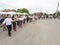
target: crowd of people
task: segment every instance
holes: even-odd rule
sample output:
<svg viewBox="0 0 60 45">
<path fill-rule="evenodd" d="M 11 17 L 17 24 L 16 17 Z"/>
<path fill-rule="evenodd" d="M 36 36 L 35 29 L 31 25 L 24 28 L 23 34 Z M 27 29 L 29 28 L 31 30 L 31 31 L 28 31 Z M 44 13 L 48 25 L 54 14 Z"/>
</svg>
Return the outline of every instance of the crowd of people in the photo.
<svg viewBox="0 0 60 45">
<path fill-rule="evenodd" d="M 7 16 L 2 15 L 1 17 L 0 15 L 0 27 L 3 27 L 3 31 L 6 30 L 8 31 L 8 36 L 11 36 L 11 31 L 12 29 L 17 32 L 16 26 L 17 27 L 18 25 L 21 29 L 23 26 L 21 25 L 28 23 L 34 22 L 38 19 L 43 19 L 52 18 L 47 16 L 43 16 L 33 15 L 15 15 L 11 16 L 10 14 L 5 15 Z M 54 18 L 55 20 L 55 17 L 53 17 Z"/>
<path fill-rule="evenodd" d="M 38 19 L 38 16 L 34 15 L 19 15 L 13 16 L 15 15 L 11 16 L 10 14 L 5 15 L 7 16 L 0 16 L 0 27 L 3 27 L 3 30 L 7 30 L 8 32 L 8 36 L 11 36 L 11 31 L 12 29 L 17 32 L 16 26 L 19 26 L 20 28 L 24 27 L 21 25 L 28 23 L 33 22 Z"/>
</svg>

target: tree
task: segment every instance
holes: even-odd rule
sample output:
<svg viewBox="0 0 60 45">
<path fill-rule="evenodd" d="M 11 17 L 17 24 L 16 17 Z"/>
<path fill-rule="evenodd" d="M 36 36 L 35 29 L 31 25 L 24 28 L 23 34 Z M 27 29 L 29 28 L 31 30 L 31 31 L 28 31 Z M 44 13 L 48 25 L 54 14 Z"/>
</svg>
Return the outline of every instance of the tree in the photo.
<svg viewBox="0 0 60 45">
<path fill-rule="evenodd" d="M 43 15 L 43 12 L 40 12 L 41 15 Z"/>
<path fill-rule="evenodd" d="M 29 10 L 25 8 L 21 9 L 17 9 L 17 12 L 24 13 L 29 13 Z"/>
<path fill-rule="evenodd" d="M 21 12 L 21 9 L 17 9 L 17 12 Z"/>
<path fill-rule="evenodd" d="M 29 11 L 25 8 L 23 8 L 22 11 L 22 13 L 29 13 Z"/>
<path fill-rule="evenodd" d="M 60 11 L 58 11 L 57 14 L 57 16 L 60 16 Z M 56 11 L 55 13 L 52 15 L 56 15 Z"/>
<path fill-rule="evenodd" d="M 59 13 L 58 11 L 57 16 L 60 16 L 60 12 Z"/>
<path fill-rule="evenodd" d="M 43 13 L 45 15 L 49 15 L 47 13 Z"/>
<path fill-rule="evenodd" d="M 17 12 L 15 11 L 17 10 L 13 9 L 14 12 Z"/>
</svg>

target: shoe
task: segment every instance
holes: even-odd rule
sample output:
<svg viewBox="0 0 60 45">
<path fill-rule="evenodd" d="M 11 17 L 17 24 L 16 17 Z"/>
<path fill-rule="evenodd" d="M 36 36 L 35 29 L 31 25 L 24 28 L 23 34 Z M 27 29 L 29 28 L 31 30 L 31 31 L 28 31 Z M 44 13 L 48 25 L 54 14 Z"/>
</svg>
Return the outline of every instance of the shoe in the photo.
<svg viewBox="0 0 60 45">
<path fill-rule="evenodd" d="M 11 34 L 9 34 L 9 37 L 11 37 Z"/>
</svg>

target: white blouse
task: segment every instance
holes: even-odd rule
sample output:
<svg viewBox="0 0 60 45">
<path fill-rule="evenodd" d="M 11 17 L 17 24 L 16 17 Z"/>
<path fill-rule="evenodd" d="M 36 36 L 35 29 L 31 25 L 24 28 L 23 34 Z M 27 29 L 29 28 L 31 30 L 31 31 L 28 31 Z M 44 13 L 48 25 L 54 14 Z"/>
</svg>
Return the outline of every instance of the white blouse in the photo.
<svg viewBox="0 0 60 45">
<path fill-rule="evenodd" d="M 13 20 L 10 18 L 6 18 L 3 22 L 3 24 L 10 25 L 11 25 Z"/>
</svg>

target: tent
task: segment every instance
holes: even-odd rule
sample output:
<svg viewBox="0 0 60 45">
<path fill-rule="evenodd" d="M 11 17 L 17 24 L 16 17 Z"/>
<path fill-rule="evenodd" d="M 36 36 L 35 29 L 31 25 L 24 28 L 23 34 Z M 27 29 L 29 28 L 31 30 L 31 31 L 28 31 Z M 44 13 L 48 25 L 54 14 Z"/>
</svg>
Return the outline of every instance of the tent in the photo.
<svg viewBox="0 0 60 45">
<path fill-rule="evenodd" d="M 29 15 L 27 13 L 23 13 L 23 15 Z"/>
<path fill-rule="evenodd" d="M 16 15 L 16 12 L 8 12 L 5 14 L 10 14 L 11 16 Z"/>
<path fill-rule="evenodd" d="M 16 14 L 16 12 L 8 12 L 5 14 Z"/>
<path fill-rule="evenodd" d="M 15 13 L 18 14 L 24 14 L 22 13 Z"/>
<path fill-rule="evenodd" d="M 3 14 L 6 14 L 6 12 L 0 12 L 1 16 Z"/>
</svg>

